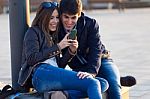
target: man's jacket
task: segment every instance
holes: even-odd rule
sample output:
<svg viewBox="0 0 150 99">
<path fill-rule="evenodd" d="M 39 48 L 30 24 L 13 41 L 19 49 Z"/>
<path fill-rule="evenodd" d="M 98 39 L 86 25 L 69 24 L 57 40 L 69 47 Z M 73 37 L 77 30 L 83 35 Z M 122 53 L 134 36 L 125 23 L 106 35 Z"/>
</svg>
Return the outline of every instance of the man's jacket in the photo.
<svg viewBox="0 0 150 99">
<path fill-rule="evenodd" d="M 77 53 L 73 58 L 68 64 L 74 71 L 82 71 L 91 73 L 96 74 L 97 74 L 100 67 L 101 58 L 101 54 L 103 50 L 103 47 L 101 42 L 99 30 L 99 26 L 95 19 L 90 18 L 86 16 L 82 13 L 81 17 L 78 19 L 76 28 L 77 30 L 77 38 L 79 46 L 77 50 Z M 62 40 L 65 35 L 66 34 L 64 29 L 61 23 L 60 25 L 59 40 Z M 62 50 L 63 54 L 67 51 L 66 50 Z"/>
</svg>

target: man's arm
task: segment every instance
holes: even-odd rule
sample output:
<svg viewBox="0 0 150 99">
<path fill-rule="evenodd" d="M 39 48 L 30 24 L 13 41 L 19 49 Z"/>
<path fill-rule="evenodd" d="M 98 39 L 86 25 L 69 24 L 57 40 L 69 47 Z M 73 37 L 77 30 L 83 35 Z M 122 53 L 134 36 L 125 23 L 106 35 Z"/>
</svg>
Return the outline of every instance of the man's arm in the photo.
<svg viewBox="0 0 150 99">
<path fill-rule="evenodd" d="M 88 28 L 89 32 L 88 30 L 88 37 L 87 41 L 89 42 L 87 42 L 89 49 L 89 50 L 87 54 L 87 63 L 88 71 L 86 71 L 92 74 L 95 75 L 97 74 L 100 67 L 102 49 L 101 51 L 101 47 L 102 45 L 99 32 L 99 26 L 97 22 L 95 22 L 97 21 L 93 19 L 89 26 L 91 28 Z"/>
</svg>

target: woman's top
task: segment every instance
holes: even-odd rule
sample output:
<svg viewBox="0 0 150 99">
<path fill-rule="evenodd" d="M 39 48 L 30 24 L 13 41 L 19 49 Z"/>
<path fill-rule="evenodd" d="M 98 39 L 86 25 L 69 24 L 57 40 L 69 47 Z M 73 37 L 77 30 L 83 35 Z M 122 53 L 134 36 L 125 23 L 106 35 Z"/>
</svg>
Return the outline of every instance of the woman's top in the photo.
<svg viewBox="0 0 150 99">
<path fill-rule="evenodd" d="M 46 63 L 52 65 L 50 66 L 58 67 L 58 65 L 56 61 L 56 59 L 57 58 L 53 57 L 48 59 L 41 63 Z"/>
</svg>

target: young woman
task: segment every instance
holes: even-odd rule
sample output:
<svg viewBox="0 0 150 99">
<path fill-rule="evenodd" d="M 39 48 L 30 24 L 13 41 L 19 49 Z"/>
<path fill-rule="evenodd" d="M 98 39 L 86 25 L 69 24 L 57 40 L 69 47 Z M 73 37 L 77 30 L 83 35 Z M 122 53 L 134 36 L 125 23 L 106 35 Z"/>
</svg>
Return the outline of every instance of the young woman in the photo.
<svg viewBox="0 0 150 99">
<path fill-rule="evenodd" d="M 90 99 L 102 99 L 101 92 L 101 83 L 100 85 L 99 80 L 102 82 L 103 86 L 107 86 L 105 88 L 108 88 L 107 83 L 104 79 L 100 79 L 98 80 L 92 77 L 87 73 L 83 72 L 77 72 L 66 70 L 60 67 L 65 67 L 70 60 L 76 55 L 76 51 L 78 47 L 78 43 L 77 40 L 74 40 L 68 39 L 68 34 L 64 37 L 62 41 L 58 42 L 57 38 L 58 34 L 59 17 L 58 4 L 55 2 L 43 2 L 38 9 L 35 17 L 32 23 L 32 25 L 25 34 L 23 46 L 22 67 L 20 71 L 18 83 L 22 86 L 26 85 L 30 77 L 32 78 L 32 84 L 35 89 L 39 92 L 45 92 L 59 90 L 78 90 L 82 91 L 87 92 L 88 95 Z M 60 58 L 61 50 L 65 48 L 69 50 L 61 57 Z M 82 77 L 79 75 L 83 74 Z M 102 91 L 107 90 L 105 89 Z"/>
</svg>

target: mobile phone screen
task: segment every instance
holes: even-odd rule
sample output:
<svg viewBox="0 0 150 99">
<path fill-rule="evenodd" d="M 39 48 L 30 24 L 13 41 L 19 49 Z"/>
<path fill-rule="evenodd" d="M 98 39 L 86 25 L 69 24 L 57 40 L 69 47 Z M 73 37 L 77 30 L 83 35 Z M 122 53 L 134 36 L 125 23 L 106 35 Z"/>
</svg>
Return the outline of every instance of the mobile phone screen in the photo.
<svg viewBox="0 0 150 99">
<path fill-rule="evenodd" d="M 75 29 L 71 30 L 71 31 L 69 35 L 69 39 L 75 40 L 76 39 L 77 31 L 78 30 Z"/>
</svg>

